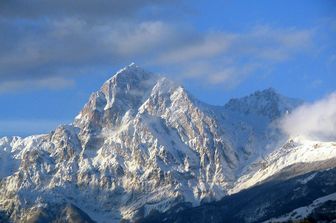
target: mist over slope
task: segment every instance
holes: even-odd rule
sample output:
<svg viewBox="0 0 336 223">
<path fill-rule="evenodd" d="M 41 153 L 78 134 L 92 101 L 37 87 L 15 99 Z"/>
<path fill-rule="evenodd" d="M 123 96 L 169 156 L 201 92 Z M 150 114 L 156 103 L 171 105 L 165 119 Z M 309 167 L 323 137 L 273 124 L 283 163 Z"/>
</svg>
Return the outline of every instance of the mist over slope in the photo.
<svg viewBox="0 0 336 223">
<path fill-rule="evenodd" d="M 304 104 L 296 109 L 289 115 L 285 116 L 281 121 L 281 127 L 287 135 L 296 136 L 304 136 L 313 139 L 325 141 L 336 141 L 336 93 L 332 93 L 324 98 L 313 103 L 308 103 Z"/>
</svg>

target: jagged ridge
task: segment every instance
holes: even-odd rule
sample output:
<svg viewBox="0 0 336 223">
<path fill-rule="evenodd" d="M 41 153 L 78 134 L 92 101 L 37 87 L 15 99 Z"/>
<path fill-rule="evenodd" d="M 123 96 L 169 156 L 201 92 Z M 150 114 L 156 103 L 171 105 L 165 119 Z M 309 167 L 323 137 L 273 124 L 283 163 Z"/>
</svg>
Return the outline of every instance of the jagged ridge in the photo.
<svg viewBox="0 0 336 223">
<path fill-rule="evenodd" d="M 92 94 L 88 102 L 71 125 L 60 126 L 49 134 L 24 138 L 0 138 L 0 150 L 8 163 L 2 164 L 7 171 L 2 175 L 0 194 L 0 209 L 7 213 L 13 221 L 25 219 L 29 221 L 29 214 L 37 208 L 47 207 L 53 204 L 62 205 L 72 204 L 84 211 L 94 220 L 102 222 L 118 221 L 122 218 L 133 220 L 148 215 L 152 210 L 165 211 L 177 204 L 186 202 L 195 206 L 207 201 L 218 200 L 232 191 L 239 191 L 241 183 L 245 183 L 244 176 L 258 172 L 258 164 L 262 157 L 266 157 L 284 137 L 271 123 L 298 105 L 299 101 L 285 98 L 272 90 L 257 92 L 245 98 L 232 100 L 222 107 L 214 107 L 197 101 L 181 86 L 163 77 L 147 72 L 135 64 L 131 64 L 118 72 L 110 79 L 104 83 L 100 90 Z M 251 186 L 257 182 L 247 184 Z"/>
</svg>

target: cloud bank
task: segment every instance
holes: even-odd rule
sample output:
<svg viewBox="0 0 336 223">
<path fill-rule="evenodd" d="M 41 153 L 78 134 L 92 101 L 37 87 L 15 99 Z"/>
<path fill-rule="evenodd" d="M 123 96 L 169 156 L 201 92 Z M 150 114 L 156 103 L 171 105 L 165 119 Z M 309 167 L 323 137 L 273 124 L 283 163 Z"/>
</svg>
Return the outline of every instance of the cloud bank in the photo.
<svg viewBox="0 0 336 223">
<path fill-rule="evenodd" d="M 185 1 L 149 0 L 134 1 L 100 0 L 94 2 L 86 0 L 69 2 L 62 0 L 56 2 L 36 0 L 27 3 L 21 0 L 13 0 L 0 3 L 0 85 L 0 92 L 11 92 L 18 88 L 23 89 L 35 88 L 62 89 L 73 86 L 73 79 L 79 75 L 105 72 L 127 64 L 133 61 L 141 65 L 158 68 L 169 75 L 173 75 L 182 80 L 188 79 L 195 80 L 206 85 L 222 85 L 226 87 L 233 87 L 258 71 L 265 70 L 265 66 L 271 66 L 290 59 L 299 53 L 305 52 L 311 47 L 314 36 L 313 30 L 292 28 L 278 28 L 266 26 L 254 26 L 249 29 L 237 32 L 230 32 L 222 30 L 214 31 L 207 30 L 199 31 L 193 24 L 183 23 L 172 18 L 187 15 L 182 6 Z M 59 80 L 51 85 L 47 80 Z"/>
<path fill-rule="evenodd" d="M 336 92 L 335 92 L 320 100 L 310 104 L 305 104 L 301 106 L 296 109 L 290 114 L 283 118 L 280 123 L 282 130 L 290 136 L 294 137 L 297 136 L 303 136 L 310 139 L 319 140 L 323 141 L 336 140 Z"/>
</svg>

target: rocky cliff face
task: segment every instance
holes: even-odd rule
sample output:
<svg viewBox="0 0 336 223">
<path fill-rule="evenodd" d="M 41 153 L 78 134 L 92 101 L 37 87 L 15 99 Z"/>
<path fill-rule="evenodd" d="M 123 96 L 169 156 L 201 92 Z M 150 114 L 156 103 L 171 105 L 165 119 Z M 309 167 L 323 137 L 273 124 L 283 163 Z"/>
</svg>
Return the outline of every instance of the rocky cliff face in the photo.
<svg viewBox="0 0 336 223">
<path fill-rule="evenodd" d="M 91 95 L 89 100 L 72 124 L 60 126 L 49 134 L 21 138 L 17 137 L 7 137 L 0 139 L 1 168 L 0 199 L 0 213 L 12 221 L 31 221 L 33 213 L 45 213 L 52 207 L 59 206 L 61 210 L 75 210 L 76 214 L 89 221 L 107 222 L 142 218 L 155 210 L 163 212 L 180 203 L 187 203 L 194 206 L 221 198 L 227 195 L 252 186 L 265 179 L 260 172 L 269 166 L 267 178 L 274 175 L 287 166 L 302 161 L 298 158 L 286 163 L 286 157 L 291 157 L 281 144 L 287 140 L 273 124 L 277 119 L 299 105 L 300 101 L 281 96 L 271 89 L 261 91 L 240 99 L 234 99 L 222 107 L 211 106 L 203 103 L 194 98 L 182 87 L 164 77 L 152 74 L 135 65 L 131 64 L 118 72 L 110 79 L 104 83 L 101 89 Z M 332 158 L 335 145 L 319 145 L 321 151 L 328 149 L 325 159 Z M 297 155 L 304 153 L 305 143 L 292 145 Z M 282 157 L 282 165 L 278 165 L 276 156 Z M 314 161 L 314 157 L 302 160 L 307 162 Z M 251 182 L 250 176 L 260 177 Z"/>
</svg>

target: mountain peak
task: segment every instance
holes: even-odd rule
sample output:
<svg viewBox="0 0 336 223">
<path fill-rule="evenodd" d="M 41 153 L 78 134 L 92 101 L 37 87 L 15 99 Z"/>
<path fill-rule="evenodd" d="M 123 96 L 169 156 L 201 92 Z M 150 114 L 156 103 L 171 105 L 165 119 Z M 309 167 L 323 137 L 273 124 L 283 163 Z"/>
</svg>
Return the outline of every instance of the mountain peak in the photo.
<svg viewBox="0 0 336 223">
<path fill-rule="evenodd" d="M 86 218 L 85 210 L 97 222 L 119 222 L 123 220 L 133 222 L 154 212 L 165 212 L 174 206 L 179 208 L 219 199 L 233 192 L 237 192 L 263 182 L 271 177 L 291 172 L 293 165 L 304 165 L 304 172 L 309 167 L 301 162 L 313 163 L 326 161 L 332 163 L 336 157 L 334 145 L 321 146 L 313 142 L 307 146 L 288 142 L 280 148 L 273 147 L 282 136 L 273 136 L 277 131 L 276 127 L 270 123 L 285 111 L 295 106 L 292 100 L 278 94 L 271 88 L 256 92 L 246 97 L 231 100 L 224 109 L 206 105 L 195 100 L 183 87 L 167 78 L 152 74 L 132 63 L 119 71 L 98 90 L 91 97 L 73 124 L 60 127 L 48 134 L 23 138 L 0 138 L 0 171 L 0 204 L 0 222 L 5 218 L 17 223 L 23 219 L 41 221 L 45 220 L 44 212 L 51 216 L 59 215 L 57 211 L 69 202 L 75 207 L 80 207 L 79 213 Z"/>
<path fill-rule="evenodd" d="M 141 67 L 132 62 L 132 63 L 126 66 L 118 71 L 109 79 L 104 83 L 107 83 L 120 78 L 122 79 L 126 79 L 131 78 L 131 79 L 144 77 L 149 76 L 153 76 L 153 74 L 145 70 Z"/>
<path fill-rule="evenodd" d="M 274 119 L 279 117 L 287 111 L 291 111 L 294 108 L 298 106 L 301 102 L 300 100 L 290 98 L 283 96 L 277 92 L 274 88 L 268 88 L 261 91 L 257 91 L 247 96 L 241 98 L 231 99 L 225 106 L 226 109 L 241 112 L 245 114 L 253 114 L 265 116 L 269 118 Z"/>
<path fill-rule="evenodd" d="M 77 123 L 82 121 L 78 119 L 83 119 L 89 122 L 89 123 L 93 121 L 98 123 L 98 120 L 115 123 L 119 122 L 126 113 L 130 110 L 136 112 L 139 107 L 149 95 L 153 88 L 160 78 L 159 76 L 145 70 L 134 63 L 132 63 L 116 72 L 111 78 L 106 81 L 98 91 L 92 94 L 88 102 L 84 107 L 81 112 L 76 118 Z"/>
<path fill-rule="evenodd" d="M 131 63 L 118 71 L 116 74 L 121 73 L 125 72 L 123 71 L 131 70 L 142 69 L 142 68 L 133 62 Z"/>
<path fill-rule="evenodd" d="M 263 95 L 268 94 L 279 95 L 279 94 L 275 88 L 271 87 L 265 89 L 263 90 L 254 92 L 256 93 L 265 94 Z"/>
</svg>

